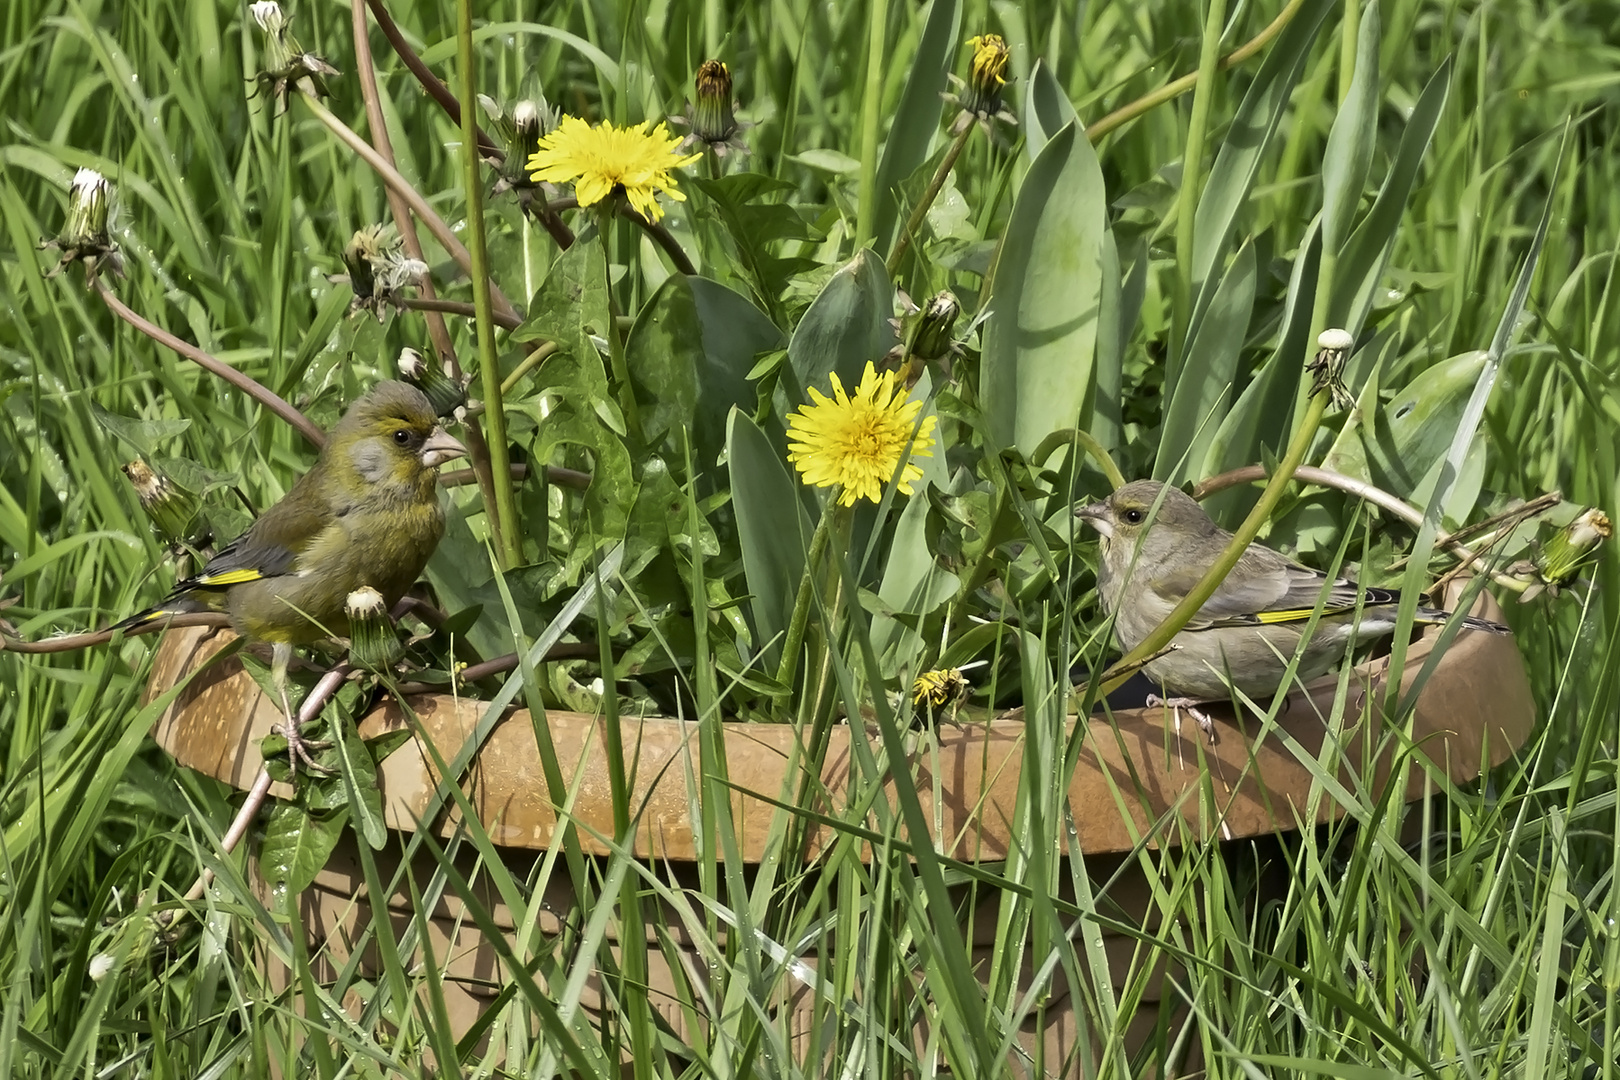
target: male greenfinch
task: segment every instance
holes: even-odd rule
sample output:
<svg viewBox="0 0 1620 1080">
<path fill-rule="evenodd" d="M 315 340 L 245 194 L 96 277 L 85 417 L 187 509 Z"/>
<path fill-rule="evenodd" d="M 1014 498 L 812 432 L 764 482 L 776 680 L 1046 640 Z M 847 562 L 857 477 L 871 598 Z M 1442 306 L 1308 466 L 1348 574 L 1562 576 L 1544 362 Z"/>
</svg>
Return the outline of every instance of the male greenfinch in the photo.
<svg viewBox="0 0 1620 1080">
<path fill-rule="evenodd" d="M 197 575 L 178 582 L 163 602 L 115 625 L 121 629 L 186 612 L 224 611 L 240 636 L 272 645 L 272 674 L 288 724 L 283 728 L 295 772 L 300 759 L 312 766 L 287 698 L 286 675 L 294 646 L 348 633 L 345 599 L 362 586 L 374 588 L 391 608 L 417 579 L 442 536 L 445 521 L 437 494 L 437 465 L 466 454 L 464 446 L 441 428 L 427 397 L 416 386 L 385 380 L 353 403 L 332 432 L 313 468 L 240 536 L 215 554 Z"/>
<path fill-rule="evenodd" d="M 1297 677 L 1306 681 L 1328 672 L 1355 642 L 1394 633 L 1401 594 L 1394 590 L 1359 586 L 1348 579 L 1332 579 L 1253 542 L 1207 601 L 1172 640 L 1172 650 L 1145 665 L 1143 671 L 1163 688 L 1171 708 L 1185 708 L 1213 739 L 1213 722 L 1195 707 L 1202 703 L 1231 700 L 1233 688 L 1256 701 L 1269 699 L 1280 686 L 1289 662 L 1300 651 Z M 1125 484 L 1106 499 L 1076 508 L 1075 514 L 1102 534 L 1097 586 L 1104 611 L 1115 617 L 1115 636 L 1127 652 L 1147 637 L 1199 582 L 1230 541 L 1231 534 L 1214 523 L 1192 497 L 1173 487 L 1146 480 Z M 1420 605 L 1414 621 L 1430 625 L 1451 620 L 1452 613 Z M 1502 625 L 1469 616 L 1461 620 L 1466 629 L 1508 634 Z M 1305 628 L 1320 603 L 1322 616 L 1301 649 Z"/>
</svg>

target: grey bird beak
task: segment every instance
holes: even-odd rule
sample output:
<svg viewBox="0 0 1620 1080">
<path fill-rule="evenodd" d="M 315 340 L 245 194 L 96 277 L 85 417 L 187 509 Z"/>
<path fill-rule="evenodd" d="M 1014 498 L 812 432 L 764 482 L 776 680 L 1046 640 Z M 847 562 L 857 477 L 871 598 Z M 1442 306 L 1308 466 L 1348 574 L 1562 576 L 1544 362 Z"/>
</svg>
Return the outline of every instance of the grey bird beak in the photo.
<svg viewBox="0 0 1620 1080">
<path fill-rule="evenodd" d="M 432 468 L 452 459 L 466 456 L 467 452 L 463 444 L 439 426 L 434 428 L 429 437 L 423 444 L 420 457 L 425 466 Z"/>
<path fill-rule="evenodd" d="M 1103 502 L 1096 502 L 1079 506 L 1074 511 L 1074 515 L 1092 526 L 1104 537 L 1112 537 L 1113 531 L 1107 504 Z"/>
</svg>

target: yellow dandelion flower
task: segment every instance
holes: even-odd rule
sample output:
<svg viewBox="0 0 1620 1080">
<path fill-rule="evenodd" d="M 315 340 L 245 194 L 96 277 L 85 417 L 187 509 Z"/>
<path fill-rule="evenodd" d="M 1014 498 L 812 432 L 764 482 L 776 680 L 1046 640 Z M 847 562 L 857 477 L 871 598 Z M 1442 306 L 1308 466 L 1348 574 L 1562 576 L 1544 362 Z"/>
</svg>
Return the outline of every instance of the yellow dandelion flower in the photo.
<svg viewBox="0 0 1620 1080">
<path fill-rule="evenodd" d="M 848 395 L 836 374 L 831 375 L 832 399 L 813 388 L 809 389 L 813 402 L 789 417 L 789 459 L 807 484 L 819 487 L 839 486 L 839 503 L 849 507 L 863 497 L 877 503 L 909 447 L 912 456 L 932 456 L 934 419 L 931 415 L 916 423 L 923 402 L 910 400 L 904 387 L 896 387 L 893 371 L 878 375 L 870 361 L 853 396 Z M 907 460 L 899 476 L 898 487 L 903 494 L 912 494 L 912 483 L 922 476 L 921 467 Z"/>
<path fill-rule="evenodd" d="M 659 220 L 664 214 L 654 195 L 660 191 L 676 201 L 685 201 L 670 170 L 699 161 L 701 154 L 681 155 L 675 151 L 681 140 L 669 133 L 662 122 L 649 131 L 649 122 L 617 129 L 609 120 L 595 127 L 576 117 L 564 117 L 556 129 L 539 141 L 539 148 L 526 163 L 532 180 L 558 183 L 573 182 L 580 207 L 590 206 L 609 196 L 616 189 L 622 189 L 633 208 L 652 221 Z"/>
<path fill-rule="evenodd" d="M 966 43 L 973 51 L 970 67 L 969 98 L 966 104 L 969 111 L 984 117 L 992 116 L 1000 112 L 1002 91 L 1006 83 L 1005 73 L 1010 57 L 1010 51 L 1002 38 L 994 33 L 969 38 Z"/>
</svg>

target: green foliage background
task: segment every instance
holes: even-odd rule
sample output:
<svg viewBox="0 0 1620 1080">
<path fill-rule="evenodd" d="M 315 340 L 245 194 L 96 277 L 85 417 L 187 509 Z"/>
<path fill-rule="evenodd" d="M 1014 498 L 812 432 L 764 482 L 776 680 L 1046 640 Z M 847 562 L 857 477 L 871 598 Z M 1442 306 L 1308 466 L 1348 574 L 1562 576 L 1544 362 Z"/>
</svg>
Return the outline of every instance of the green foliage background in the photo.
<svg viewBox="0 0 1620 1080">
<path fill-rule="evenodd" d="M 1061 524 L 1070 495 L 1102 490 L 1100 476 L 1027 461 L 1054 426 L 1039 404 L 1079 398 L 1078 420 L 1134 475 L 1187 479 L 1276 456 L 1296 414 L 1298 364 L 1323 324 L 1358 330 L 1351 388 L 1388 420 L 1368 446 L 1331 425 L 1310 454 L 1412 497 L 1448 453 L 1500 323 L 1515 332 L 1445 510 L 1459 522 L 1554 488 L 1574 503 L 1615 508 L 1617 179 L 1617 6 L 1395 2 L 1360 10 L 1310 1 L 1260 54 L 1099 139 L 1094 156 L 1067 116 L 1087 124 L 1252 38 L 1278 10 L 1168 4 L 594 3 L 540 6 L 502 0 L 477 6 L 478 87 L 504 102 L 539 88 L 563 111 L 626 123 L 684 112 L 696 63 L 712 55 L 730 62 L 746 118 L 747 179 L 692 170 L 668 226 L 712 282 L 672 282 L 666 257 L 622 221 L 606 240 L 616 275 L 574 308 L 555 301 L 600 251 L 589 238 L 564 256 L 505 199 L 486 201 L 493 280 L 530 315 L 527 333 L 574 345 L 514 384 L 508 419 L 521 457 L 593 471 L 592 494 L 519 489 L 530 530 L 515 570 L 488 573 L 475 495 L 431 576 L 451 610 L 485 607 L 471 643 L 488 656 L 541 631 L 616 539 L 625 539 L 620 585 L 578 625 L 619 645 L 628 707 L 769 712 L 758 564 L 790 568 L 805 536 L 759 550 L 719 491 L 755 482 L 775 522 L 798 516 L 774 469 L 783 407 L 830 369 L 848 377 L 886 332 L 888 280 L 857 238 L 884 254 L 948 144 L 939 76 L 966 71 L 962 37 L 994 30 L 1012 45 L 1011 126 L 970 139 L 896 283 L 919 300 L 948 285 L 978 314 L 993 258 L 1002 287 L 988 321 L 965 336 L 968 394 L 937 398 L 947 440 L 926 493 L 854 521 L 883 554 L 854 570 L 883 658 L 840 675 L 847 712 L 935 654 L 897 658 L 907 618 L 938 640 L 946 612 L 986 614 L 1004 628 L 1005 645 L 973 644 L 994 661 L 978 703 L 1031 702 L 1033 731 L 1060 731 L 1061 702 L 1041 687 L 1106 655 L 1087 593 L 1089 552 Z M 1025 856 L 984 873 L 1012 889 L 982 992 L 936 905 L 966 871 L 890 848 L 866 867 L 845 847 L 811 880 L 794 865 L 746 881 L 711 847 L 699 889 L 756 932 L 721 934 L 715 911 L 618 857 L 592 864 L 582 889 L 628 918 L 656 895 L 705 931 L 713 998 L 690 986 L 682 1005 L 718 1017 L 695 1048 L 656 1030 L 632 976 L 617 984 L 622 1014 L 599 1034 L 572 1013 L 570 967 L 598 955 L 601 926 L 531 943 L 496 1035 L 511 1073 L 545 1072 L 560 1053 L 580 1072 L 607 1075 L 628 1052 L 638 1075 L 802 1075 L 831 1069 L 787 1052 L 767 1004 L 797 984 L 778 941 L 815 953 L 839 934 L 822 1007 L 844 1025 L 826 1041 L 871 1075 L 926 1072 L 901 1034 L 926 1015 L 959 1075 L 1003 1066 L 1001 1040 L 1042 1003 L 1020 996 L 1015 956 L 1062 971 L 1110 1055 L 1090 1067 L 1125 1075 L 1118 1038 L 1159 954 L 1199 956 L 1182 983 L 1210 1071 L 1612 1075 L 1620 1058 L 1616 889 L 1615 556 L 1606 549 L 1584 587 L 1510 612 L 1535 685 L 1540 726 L 1515 763 L 1455 795 L 1436 842 L 1408 853 L 1379 804 L 1350 807 L 1360 826 L 1287 849 L 1288 889 L 1258 913 L 1246 903 L 1252 882 L 1208 836 L 1139 862 L 1165 885 L 1131 985 L 1118 989 L 1043 896 L 1090 904 L 1083 854 L 1067 850 L 1060 793 L 1028 784 Z M 299 438 L 242 396 L 129 329 L 35 246 L 59 228 L 73 170 L 96 167 L 118 185 L 115 230 L 129 273 L 112 287 L 132 309 L 273 387 L 324 426 L 406 346 L 425 345 L 420 315 L 349 319 L 338 254 L 357 227 L 390 219 L 381 184 L 298 100 L 282 118 L 251 92 L 263 39 L 243 6 L 10 0 L 0 18 L 0 599 L 24 638 L 99 625 L 160 593 L 170 572 L 115 464 L 129 455 L 95 413 L 191 422 L 160 451 L 206 463 L 254 508 L 273 503 L 310 460 Z M 145 641 L 82 654 L 0 657 L 0 1075 L 261 1075 L 272 1058 L 290 1073 L 424 1074 L 420 1053 L 458 1054 L 432 993 L 440 972 L 398 962 L 365 989 L 374 1008 L 347 1024 L 264 984 L 254 948 L 308 963 L 242 884 L 240 855 L 172 936 L 154 938 L 149 914 L 177 906 L 231 816 L 231 792 L 176 768 L 145 739 Z M 372 32 L 379 84 L 400 170 L 453 225 L 467 218 L 458 131 Z M 691 447 L 680 445 L 682 396 L 631 439 L 587 337 L 603 331 L 610 290 L 645 404 L 678 385 L 697 409 Z M 348 9 L 306 2 L 290 12 L 299 39 L 340 68 L 329 107 L 364 133 Z M 1318 495 L 1286 504 L 1271 539 L 1326 560 L 1358 520 L 1345 500 Z M 417 51 L 456 88 L 455 6 L 427 1 L 389 7 Z M 580 665 L 512 685 L 534 704 L 600 706 Z M 1387 524 L 1349 548 L 1371 578 L 1413 534 Z M 508 902 L 538 905 L 544 881 L 483 867 Z M 431 243 L 427 257 L 444 296 L 469 299 L 467 278 Z M 917 584 L 939 550 L 966 587 L 950 595 Z M 774 395 L 737 376 L 780 348 Z M 1189 159 L 1201 162 L 1196 216 L 1175 209 Z M 1545 214 L 1547 226 L 1526 298 L 1511 295 Z M 714 405 L 753 390 L 754 431 Z M 1044 774 L 1061 774 L 1064 746 L 1035 738 Z M 449 320 L 462 360 L 478 355 L 470 321 Z M 502 373 L 521 363 L 523 333 L 499 339 Z M 422 892 L 462 891 L 445 858 Z M 118 973 L 97 983 L 86 968 L 102 952 L 118 957 Z M 1246 507 L 1236 494 L 1211 505 L 1231 525 Z M 1022 453 L 1001 475 L 986 444 Z M 1159 1061 L 1177 1035 L 1165 1031 L 1141 1053 Z M 694 319 L 715 341 L 660 329 Z M 1019 334 L 1059 325 L 1044 350 Z"/>
</svg>

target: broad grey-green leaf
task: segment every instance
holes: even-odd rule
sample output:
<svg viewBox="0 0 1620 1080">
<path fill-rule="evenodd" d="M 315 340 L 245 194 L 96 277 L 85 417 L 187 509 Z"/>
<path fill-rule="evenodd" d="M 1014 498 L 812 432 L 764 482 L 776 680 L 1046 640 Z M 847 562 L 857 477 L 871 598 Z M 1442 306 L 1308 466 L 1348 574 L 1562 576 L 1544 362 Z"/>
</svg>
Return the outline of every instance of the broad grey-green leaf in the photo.
<svg viewBox="0 0 1620 1080">
<path fill-rule="evenodd" d="M 1206 456 L 1202 475 L 1213 475 L 1240 466 L 1260 462 L 1267 453 L 1280 454 L 1287 438 L 1300 378 L 1306 360 L 1321 252 L 1319 216 L 1310 226 L 1296 256 L 1283 311 L 1281 334 L 1272 355 L 1242 394 L 1213 439 Z M 1241 520 L 1258 496 L 1258 492 L 1245 488 L 1233 488 L 1213 496 L 1204 506 L 1216 520 L 1229 525 Z"/>
<path fill-rule="evenodd" d="M 1197 473 L 1233 400 L 1237 363 L 1254 305 L 1256 282 L 1255 248 L 1252 241 L 1244 244 L 1221 280 L 1204 319 L 1199 324 L 1197 335 L 1189 342 L 1181 372 L 1165 414 L 1153 476 L 1177 486 Z"/>
<path fill-rule="evenodd" d="M 867 361 L 876 362 L 897 342 L 891 320 L 893 312 L 893 289 L 882 264 L 870 249 L 863 249 L 834 273 L 802 318 L 788 345 L 789 362 L 799 386 L 827 390 L 829 373 L 836 373 L 847 389 L 858 384 Z M 800 402 L 789 402 L 791 408 Z"/>
<path fill-rule="evenodd" d="M 1485 351 L 1476 350 L 1451 357 L 1420 373 L 1381 410 L 1361 415 L 1361 423 L 1347 430 L 1322 464 L 1324 468 L 1369 481 L 1399 496 L 1410 497 L 1426 474 L 1444 454 L 1453 439 L 1471 393 L 1488 357 Z"/>
<path fill-rule="evenodd" d="M 1397 152 L 1374 204 L 1347 241 L 1337 265 L 1329 315 L 1329 325 L 1342 327 L 1357 335 L 1372 303 L 1373 293 L 1383 273 L 1406 204 L 1447 100 L 1452 62 L 1449 56 L 1428 82 L 1408 118 Z"/>
<path fill-rule="evenodd" d="M 925 533 L 929 504 L 923 483 L 919 483 L 899 517 L 889 549 L 878 595 L 887 611 L 924 617 L 955 595 L 961 585 L 957 576 L 939 566 Z M 887 613 L 877 612 L 871 622 L 872 642 L 886 678 L 894 678 L 903 671 L 911 670 L 925 642 L 918 633 Z"/>
<path fill-rule="evenodd" d="M 1328 12 L 1338 5 L 1332 0 L 1307 0 L 1269 48 L 1230 125 L 1200 197 L 1196 213 L 1192 262 L 1192 282 L 1196 294 L 1217 265 L 1236 217 L 1250 195 L 1266 147 L 1290 101 L 1292 90 L 1306 61 L 1318 31 Z M 1196 329 L 1190 325 L 1189 336 Z"/>
<path fill-rule="evenodd" d="M 751 407 L 757 394 L 747 377 L 758 353 L 780 347 L 783 335 L 749 300 L 720 284 L 704 279 L 677 275 L 667 279 L 639 314 L 626 342 L 626 359 L 642 405 L 643 428 L 649 443 L 656 446 L 667 433 L 689 430 L 696 459 L 704 468 L 714 462 L 725 444 L 726 420 L 732 407 Z"/>
<path fill-rule="evenodd" d="M 780 650 L 779 636 L 786 630 L 803 572 L 813 527 L 786 466 L 765 434 L 742 410 L 732 410 L 728 426 L 728 459 L 733 503 L 751 607 L 763 654 L 773 663 Z"/>
<path fill-rule="evenodd" d="M 1323 195 L 1322 226 L 1324 249 L 1336 257 L 1347 234 L 1364 186 L 1377 132 L 1379 76 L 1378 53 L 1381 24 L 1377 0 L 1370 0 L 1363 15 L 1358 35 L 1355 67 L 1347 97 L 1342 104 L 1330 130 L 1322 161 Z"/>
<path fill-rule="evenodd" d="M 1105 186 L 1096 154 L 1075 125 L 1068 125 L 1053 137 L 1030 168 L 1015 203 L 990 282 L 981 376 L 981 394 L 991 435 L 1000 447 L 1016 447 L 1028 457 L 1053 430 L 1088 426 L 1102 285 L 1102 244 L 1105 227 Z"/>
<path fill-rule="evenodd" d="M 938 129 L 944 102 L 942 96 L 960 34 L 960 0 L 932 0 L 913 61 L 886 139 L 876 175 L 878 198 L 874 234 L 883 250 L 889 250 L 901 211 L 896 189 L 927 160 L 931 143 Z"/>
<path fill-rule="evenodd" d="M 1037 60 L 1028 80 L 1025 92 L 1025 106 L 1022 124 L 1024 129 L 1026 153 L 1031 161 L 1035 159 L 1051 137 L 1069 123 L 1078 122 L 1078 116 L 1070 100 L 1058 84 L 1049 67 L 1043 60 Z"/>
</svg>

